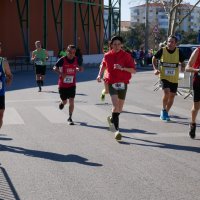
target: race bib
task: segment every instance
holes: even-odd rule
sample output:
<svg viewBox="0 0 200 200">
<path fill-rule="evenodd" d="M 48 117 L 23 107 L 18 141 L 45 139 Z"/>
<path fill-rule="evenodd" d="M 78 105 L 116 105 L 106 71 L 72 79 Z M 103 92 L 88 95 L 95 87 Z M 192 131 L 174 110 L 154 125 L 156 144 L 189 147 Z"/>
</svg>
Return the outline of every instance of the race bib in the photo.
<svg viewBox="0 0 200 200">
<path fill-rule="evenodd" d="M 116 83 L 112 84 L 112 87 L 117 90 L 124 90 L 125 88 L 125 83 L 119 82 L 120 83 Z"/>
<path fill-rule="evenodd" d="M 165 76 L 175 76 L 175 69 L 167 68 L 165 70 Z"/>
<path fill-rule="evenodd" d="M 39 65 L 43 65 L 43 61 L 39 60 L 34 62 L 36 63 L 34 64 Z"/>
<path fill-rule="evenodd" d="M 63 82 L 66 83 L 73 83 L 74 77 L 75 76 L 68 76 L 68 75 L 64 78 Z"/>
</svg>

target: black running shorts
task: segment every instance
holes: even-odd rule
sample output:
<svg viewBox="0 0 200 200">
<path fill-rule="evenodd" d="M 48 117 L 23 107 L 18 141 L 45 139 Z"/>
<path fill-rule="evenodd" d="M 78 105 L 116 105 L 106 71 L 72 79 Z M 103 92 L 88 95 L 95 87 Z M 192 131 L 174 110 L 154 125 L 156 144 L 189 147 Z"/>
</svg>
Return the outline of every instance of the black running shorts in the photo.
<svg viewBox="0 0 200 200">
<path fill-rule="evenodd" d="M 76 93 L 76 86 L 73 86 L 69 88 L 59 88 L 59 92 L 61 100 L 66 100 L 70 98 L 74 98 Z"/>
<path fill-rule="evenodd" d="M 200 85 L 193 84 L 193 101 L 195 102 L 199 102 L 200 100 Z"/>
<path fill-rule="evenodd" d="M 46 73 L 46 65 L 35 65 L 35 70 L 36 74 L 45 75 Z"/>
<path fill-rule="evenodd" d="M 3 109 L 4 111 L 5 107 L 5 95 L 1 96 L 0 97 L 0 109 Z"/>
<path fill-rule="evenodd" d="M 162 87 L 162 89 L 170 89 L 171 94 L 172 93 L 176 93 L 177 92 L 178 84 L 179 83 L 174 83 L 167 81 L 169 80 L 161 79 L 161 82 L 160 80 Z"/>
</svg>

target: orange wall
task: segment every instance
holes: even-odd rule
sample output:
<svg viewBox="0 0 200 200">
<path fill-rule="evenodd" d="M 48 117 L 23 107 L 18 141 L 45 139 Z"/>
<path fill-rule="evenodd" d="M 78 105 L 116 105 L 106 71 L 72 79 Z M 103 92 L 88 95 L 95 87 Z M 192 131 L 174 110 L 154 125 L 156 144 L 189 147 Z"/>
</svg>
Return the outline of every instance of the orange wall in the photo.
<svg viewBox="0 0 200 200">
<path fill-rule="evenodd" d="M 0 22 L 1 26 L 0 31 L 0 39 L 3 43 L 3 54 L 10 59 L 16 56 L 23 56 L 24 54 L 23 40 L 20 26 L 16 0 L 0 0 Z M 30 35 L 29 48 L 31 52 L 34 48 L 34 42 L 37 40 L 43 41 L 43 0 L 30 0 L 29 8 L 29 17 L 30 15 L 29 23 L 29 37 Z M 63 46 L 65 47 L 69 44 L 74 44 L 74 10 L 73 3 L 65 1 L 63 1 Z M 51 1 L 47 1 L 47 50 L 53 50 L 55 55 L 57 55 L 58 49 L 56 34 L 51 3 Z M 77 36 L 78 46 L 82 49 L 83 53 L 86 53 L 85 48 L 85 42 L 82 27 L 81 19 L 80 15 L 79 6 L 77 6 L 77 29 L 78 31 Z M 92 17 L 90 15 L 90 54 L 98 53 Z M 54 1 L 57 3 L 56 12 L 57 12 L 58 5 L 61 1 L 59 0 Z M 101 39 L 103 35 L 103 21 L 102 24 Z M 82 6 L 82 11 L 86 10 L 86 6 Z M 22 6 L 25 0 L 21 0 L 20 3 Z M 94 8 L 97 10 L 97 7 Z M 95 1 L 98 3 L 99 1 Z"/>
</svg>

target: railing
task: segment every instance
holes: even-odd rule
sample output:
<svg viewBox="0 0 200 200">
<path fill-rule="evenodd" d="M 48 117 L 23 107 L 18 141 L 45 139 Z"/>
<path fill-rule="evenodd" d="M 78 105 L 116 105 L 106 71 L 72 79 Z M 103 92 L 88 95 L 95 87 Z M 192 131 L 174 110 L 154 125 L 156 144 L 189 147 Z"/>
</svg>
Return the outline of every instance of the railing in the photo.
<svg viewBox="0 0 200 200">
<path fill-rule="evenodd" d="M 9 63 L 10 67 L 12 72 L 19 71 L 25 71 L 34 70 L 34 65 L 29 56 L 17 56 L 16 55 L 15 60 L 10 60 Z M 56 62 L 57 61 L 57 57 L 51 56 L 50 56 L 46 63 L 47 68 L 52 68 Z"/>
</svg>

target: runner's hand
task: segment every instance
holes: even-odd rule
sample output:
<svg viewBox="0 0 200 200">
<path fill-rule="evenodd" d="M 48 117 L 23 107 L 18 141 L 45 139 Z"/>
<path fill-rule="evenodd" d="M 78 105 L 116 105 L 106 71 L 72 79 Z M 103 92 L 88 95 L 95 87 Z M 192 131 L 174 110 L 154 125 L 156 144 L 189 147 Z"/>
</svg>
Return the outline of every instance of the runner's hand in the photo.
<svg viewBox="0 0 200 200">
<path fill-rule="evenodd" d="M 101 82 L 101 77 L 100 76 L 96 76 L 98 77 L 96 78 L 98 82 Z"/>
<path fill-rule="evenodd" d="M 160 73 L 160 71 L 156 69 L 155 68 L 154 73 L 155 75 L 159 75 Z"/>
</svg>

